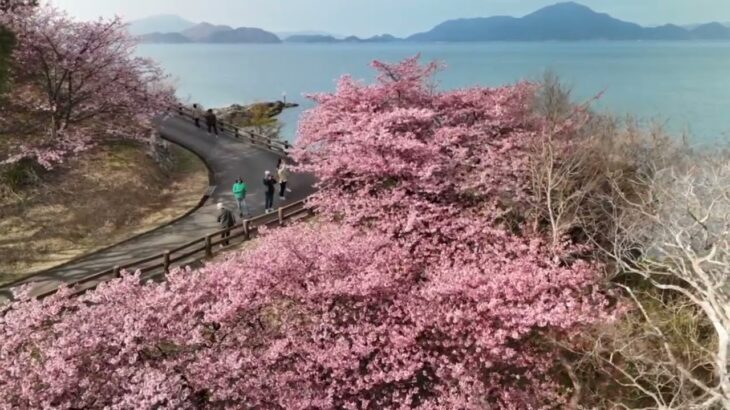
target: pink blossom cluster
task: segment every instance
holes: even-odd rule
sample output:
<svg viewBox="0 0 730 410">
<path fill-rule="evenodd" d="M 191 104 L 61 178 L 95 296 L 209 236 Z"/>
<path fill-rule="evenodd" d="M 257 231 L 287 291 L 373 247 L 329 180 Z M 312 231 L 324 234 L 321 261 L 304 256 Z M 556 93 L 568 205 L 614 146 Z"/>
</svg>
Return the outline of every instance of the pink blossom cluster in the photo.
<svg viewBox="0 0 730 410">
<path fill-rule="evenodd" d="M 196 271 L 179 271 L 170 275 L 166 284 L 141 284 L 135 275 L 105 285 L 81 298 L 66 298 L 61 294 L 42 301 L 19 301 L 5 311 L 0 324 L 0 407 L 9 409 L 50 408 L 270 408 L 274 409 L 391 408 L 538 408 L 555 390 L 548 376 L 551 356 L 531 343 L 538 328 L 565 332 L 591 320 L 597 312 L 597 297 L 586 291 L 593 275 L 588 265 L 566 269 L 548 261 L 538 267 L 527 262 L 540 246 L 517 250 L 526 254 L 524 260 L 481 260 L 479 264 L 423 267 L 410 263 L 410 255 L 380 234 L 342 226 L 298 226 L 269 233 L 256 248 Z"/>
<path fill-rule="evenodd" d="M 0 0 L 0 25 L 7 27 L 20 19 L 27 17 L 33 10 L 33 9 L 37 4 L 37 2 L 32 0 Z"/>
<path fill-rule="evenodd" d="M 316 204 L 324 217 L 316 224 L 292 226 L 263 234 L 256 246 L 196 271 L 175 271 L 163 284 L 142 284 L 134 274 L 107 284 L 79 298 L 66 298 L 65 292 L 42 301 L 24 299 L 4 309 L 0 323 L 0 408 L 231 409 L 544 409 L 564 407 L 560 382 L 555 379 L 556 354 L 545 341 L 547 336 L 567 339 L 606 316 L 606 301 L 598 282 L 598 265 L 578 258 L 571 243 L 555 249 L 539 234 L 526 228 L 519 217 L 530 202 L 526 143 L 536 136 L 540 121 L 531 118 L 529 107 L 533 88 L 529 83 L 505 88 L 438 92 L 427 83 L 437 65 L 420 66 L 415 58 L 396 65 L 375 64 L 382 74 L 376 85 L 362 85 L 345 78 L 335 94 L 315 96 L 319 105 L 303 121 L 297 156 L 303 169 L 315 172 L 321 182 Z"/>
<path fill-rule="evenodd" d="M 320 180 L 314 202 L 320 212 L 356 225 L 379 229 L 400 242 L 409 241 L 413 251 L 425 257 L 457 254 L 462 251 L 473 253 L 475 247 L 494 242 L 490 238 L 494 230 L 504 230 L 509 213 L 520 214 L 530 202 L 529 146 L 540 135 L 542 122 L 530 113 L 536 87 L 528 82 L 500 88 L 475 88 L 437 93 L 429 78 L 439 65 L 433 64 L 422 67 L 415 56 L 394 66 L 376 62 L 374 66 L 380 74 L 376 83 L 371 85 L 361 84 L 348 77 L 341 79 L 336 93 L 311 96 L 318 105 L 301 121 L 295 158 L 302 164 L 301 170 L 315 173 Z"/>
<path fill-rule="evenodd" d="M 34 144 L 35 145 L 24 144 L 14 149 L 14 154 L 2 161 L 0 164 L 11 164 L 16 163 L 24 159 L 32 159 L 44 168 L 48 170 L 61 163 L 71 155 L 77 154 L 94 147 L 94 141 L 86 132 L 76 132 L 68 130 L 58 132 L 59 138 L 49 140 L 46 144 L 42 145 Z"/>
<path fill-rule="evenodd" d="M 31 116 L 42 124 L 35 136 L 18 152 L 11 155 L 12 159 L 28 157 L 43 158 L 47 166 L 62 161 L 63 157 L 79 151 L 79 141 L 97 142 L 106 138 L 132 137 L 142 133 L 152 125 L 152 119 L 168 108 L 174 100 L 173 89 L 166 83 L 167 78 L 158 65 L 152 61 L 135 55 L 136 42 L 120 18 L 84 22 L 76 21 L 49 5 L 43 5 L 31 12 L 16 16 L 7 23 L 17 36 L 12 74 L 14 81 L 10 99 L 26 117 Z"/>
</svg>

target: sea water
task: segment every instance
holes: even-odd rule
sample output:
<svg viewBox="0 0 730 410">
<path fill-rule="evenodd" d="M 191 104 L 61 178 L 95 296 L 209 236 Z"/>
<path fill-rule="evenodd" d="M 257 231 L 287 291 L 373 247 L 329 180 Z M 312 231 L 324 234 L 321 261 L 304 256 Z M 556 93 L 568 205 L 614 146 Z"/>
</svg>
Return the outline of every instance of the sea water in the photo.
<svg viewBox="0 0 730 410">
<path fill-rule="evenodd" d="M 288 101 L 300 103 L 300 108 L 286 111 L 280 118 L 284 122 L 283 135 L 292 142 L 295 138 L 298 118 L 302 112 L 312 106 L 305 94 L 334 91 L 339 76 L 349 74 L 358 79 L 372 81 L 375 73 L 368 64 L 375 59 L 394 62 L 417 54 L 425 61 L 440 60 L 447 67 L 437 75 L 438 86 L 447 89 L 477 85 L 496 86 L 523 80 L 538 80 L 547 69 L 554 71 L 571 87 L 576 101 L 588 100 L 599 94 L 603 96 L 592 105 L 598 110 L 620 115 L 633 115 L 645 123 L 661 123 L 674 134 L 689 133 L 694 144 L 711 145 L 730 141 L 730 42 L 556 42 L 506 43 L 456 43 L 306 44 L 241 45 L 185 44 L 178 45 L 156 44 L 139 46 L 138 54 L 157 60 L 172 77 L 183 100 L 200 103 L 207 108 L 281 99 L 286 95 Z"/>
</svg>

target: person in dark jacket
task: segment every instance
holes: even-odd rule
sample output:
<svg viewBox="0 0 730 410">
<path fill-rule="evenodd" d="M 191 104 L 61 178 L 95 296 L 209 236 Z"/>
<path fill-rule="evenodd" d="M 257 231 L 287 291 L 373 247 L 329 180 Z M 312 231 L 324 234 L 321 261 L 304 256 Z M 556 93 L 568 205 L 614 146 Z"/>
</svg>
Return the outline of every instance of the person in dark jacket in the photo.
<svg viewBox="0 0 730 410">
<path fill-rule="evenodd" d="M 217 206 L 219 213 L 217 220 L 220 225 L 222 229 L 229 229 L 228 231 L 222 234 L 222 238 L 228 238 L 230 235 L 230 228 L 232 228 L 235 224 L 235 217 L 232 212 L 219 202 Z M 225 246 L 229 245 L 229 241 L 225 240 L 221 246 Z"/>
<path fill-rule="evenodd" d="M 213 130 L 215 133 L 215 135 L 218 135 L 217 120 L 217 116 L 213 113 L 212 109 L 208 109 L 205 115 L 205 119 L 209 135 Z"/>
<path fill-rule="evenodd" d="M 267 170 L 265 173 L 265 177 L 263 181 L 265 188 L 265 212 L 269 213 L 273 211 L 273 204 L 275 189 L 277 182 L 273 175 Z"/>
</svg>

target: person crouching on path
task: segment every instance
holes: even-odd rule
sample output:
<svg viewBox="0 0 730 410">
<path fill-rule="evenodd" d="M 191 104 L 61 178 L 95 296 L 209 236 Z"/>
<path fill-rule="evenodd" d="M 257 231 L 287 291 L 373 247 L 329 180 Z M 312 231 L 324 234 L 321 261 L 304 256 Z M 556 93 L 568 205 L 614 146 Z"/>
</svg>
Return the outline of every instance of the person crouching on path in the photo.
<svg viewBox="0 0 730 410">
<path fill-rule="evenodd" d="M 196 128 L 200 128 L 200 120 L 203 114 L 203 112 L 202 107 L 198 104 L 193 104 L 192 114 Z"/>
<path fill-rule="evenodd" d="M 245 210 L 245 215 L 250 216 L 251 214 L 248 206 L 246 201 L 247 187 L 240 177 L 235 181 L 232 190 L 237 203 L 240 216 L 242 219 L 244 216 L 244 208 Z"/>
<path fill-rule="evenodd" d="M 223 205 L 220 201 L 217 205 L 217 209 L 219 210 L 218 221 L 222 229 L 228 229 L 232 228 L 235 224 L 235 218 L 232 212 Z M 222 244 L 221 247 L 228 246 L 230 242 L 226 238 L 230 237 L 230 229 L 228 231 L 222 234 L 222 238 L 226 239 Z"/>
<path fill-rule="evenodd" d="M 269 213 L 273 211 L 273 204 L 275 189 L 276 181 L 273 175 L 267 170 L 265 173 L 265 177 L 263 183 L 265 186 L 265 212 Z"/>
<path fill-rule="evenodd" d="M 280 185 L 280 191 L 279 196 L 280 200 L 285 200 L 285 193 L 287 192 L 288 174 L 288 168 L 285 161 L 283 159 L 279 159 L 278 166 L 277 164 L 278 181 Z"/>
<path fill-rule="evenodd" d="M 213 113 L 212 109 L 208 109 L 206 115 L 205 113 L 205 118 L 208 132 L 210 135 L 211 131 L 214 131 L 216 136 L 217 134 L 218 136 L 217 119 L 216 115 Z"/>
</svg>

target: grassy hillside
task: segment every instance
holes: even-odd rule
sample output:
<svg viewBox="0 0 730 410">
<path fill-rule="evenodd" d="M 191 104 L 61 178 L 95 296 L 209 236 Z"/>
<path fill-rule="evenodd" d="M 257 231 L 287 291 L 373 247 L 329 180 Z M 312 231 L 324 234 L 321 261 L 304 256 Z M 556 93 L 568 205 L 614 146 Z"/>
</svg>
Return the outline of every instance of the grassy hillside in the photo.
<svg viewBox="0 0 730 410">
<path fill-rule="evenodd" d="M 207 170 L 202 162 L 190 152 L 172 145 L 169 158 L 160 164 L 147 155 L 147 147 L 137 143 L 117 143 L 99 148 L 45 175 L 18 169 L 5 170 L 3 188 L 5 192 L 0 201 L 0 283 L 10 281 L 27 274 L 52 267 L 79 256 L 121 241 L 137 234 L 147 231 L 181 216 L 197 204 L 208 183 Z M 11 190 L 10 181 L 15 185 Z"/>
</svg>

